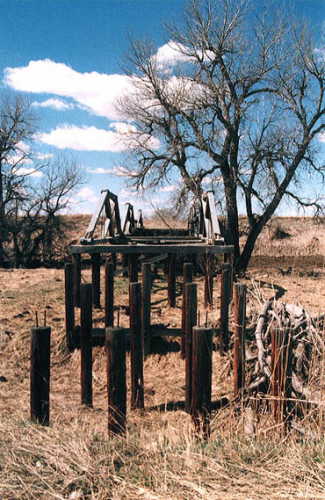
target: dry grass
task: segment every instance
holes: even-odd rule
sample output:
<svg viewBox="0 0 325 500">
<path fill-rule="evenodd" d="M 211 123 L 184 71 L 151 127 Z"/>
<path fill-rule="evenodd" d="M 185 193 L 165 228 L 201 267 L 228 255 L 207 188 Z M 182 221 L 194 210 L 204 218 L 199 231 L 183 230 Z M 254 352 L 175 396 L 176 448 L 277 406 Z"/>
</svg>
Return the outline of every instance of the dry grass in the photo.
<svg viewBox="0 0 325 500">
<path fill-rule="evenodd" d="M 63 271 L 51 269 L 26 270 L 20 269 L 13 271 L 0 271 L 0 375 L 8 380 L 0 383 L 0 500 L 29 499 L 171 499 L 176 500 L 199 499 L 247 499 L 284 498 L 325 499 L 325 466 L 324 415 L 311 406 L 306 410 L 305 437 L 294 431 L 282 438 L 270 415 L 266 412 L 254 420 L 255 434 L 244 434 L 245 420 L 231 404 L 213 414 L 211 439 L 206 443 L 194 435 L 189 416 L 178 406 L 184 399 L 184 363 L 177 352 L 149 356 L 145 362 L 145 394 L 146 410 L 142 413 L 128 410 L 128 427 L 126 438 L 114 438 L 107 435 L 106 416 L 105 354 L 102 348 L 94 348 L 94 409 L 87 409 L 80 406 L 79 351 L 70 355 L 65 351 L 64 330 Z M 289 255 L 278 261 L 257 253 L 246 282 L 255 284 L 256 296 L 263 290 L 258 281 L 280 284 L 286 288 L 285 301 L 303 304 L 312 314 L 325 312 L 324 267 L 314 252 L 303 258 L 297 245 L 295 267 Z M 46 309 L 48 323 L 52 326 L 51 427 L 43 428 L 29 422 L 29 357 L 30 327 L 34 324 L 36 309 L 41 320 Z M 231 396 L 232 384 L 229 359 L 213 352 L 213 400 Z M 165 305 L 166 290 L 160 288 L 153 313 L 153 321 L 178 326 L 180 322 L 180 309 L 172 310 Z M 127 285 L 121 280 L 118 287 L 120 305 L 127 304 Z M 268 251 L 281 241 L 268 239 L 265 243 Z M 96 325 L 102 321 L 103 311 L 97 311 L 95 316 Z M 290 267 L 293 271 L 284 275 L 277 269 Z M 210 314 L 213 320 L 218 315 L 217 306 Z M 322 246 L 324 233 L 318 233 Z M 292 232 L 286 225 L 281 221 L 285 231 Z M 84 280 L 88 279 L 90 273 L 84 272 Z M 127 317 L 123 316 L 122 323 L 127 323 Z M 321 397 L 324 404 L 324 392 Z"/>
</svg>

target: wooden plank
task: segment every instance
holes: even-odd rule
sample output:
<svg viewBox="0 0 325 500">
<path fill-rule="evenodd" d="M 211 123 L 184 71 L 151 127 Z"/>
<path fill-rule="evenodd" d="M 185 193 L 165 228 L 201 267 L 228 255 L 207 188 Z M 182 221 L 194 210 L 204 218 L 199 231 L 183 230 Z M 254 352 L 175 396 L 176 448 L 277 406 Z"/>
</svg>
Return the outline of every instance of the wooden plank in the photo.
<svg viewBox="0 0 325 500">
<path fill-rule="evenodd" d="M 90 254 L 97 253 L 109 253 L 116 254 L 114 253 L 137 254 L 154 254 L 165 253 L 168 249 L 168 253 L 174 253 L 178 255 L 196 254 L 213 255 L 231 254 L 235 248 L 231 245 L 215 245 L 197 244 L 175 245 L 169 245 L 166 249 L 166 245 L 126 245 L 122 244 L 112 245 L 104 245 L 100 244 L 96 245 L 90 245 L 73 245 L 69 247 L 69 252 L 74 255 L 86 253 Z"/>
</svg>

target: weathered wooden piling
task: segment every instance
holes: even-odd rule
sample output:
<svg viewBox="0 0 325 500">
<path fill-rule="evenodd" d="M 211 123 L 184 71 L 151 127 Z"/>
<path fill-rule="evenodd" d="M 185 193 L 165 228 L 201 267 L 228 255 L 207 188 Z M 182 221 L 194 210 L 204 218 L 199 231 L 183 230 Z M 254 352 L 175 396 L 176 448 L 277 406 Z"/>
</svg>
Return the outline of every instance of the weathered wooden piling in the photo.
<svg viewBox="0 0 325 500">
<path fill-rule="evenodd" d="M 189 262 L 185 262 L 183 265 L 183 272 L 182 295 L 182 310 L 181 327 L 183 334 L 182 338 L 181 339 L 181 356 L 184 360 L 185 356 L 185 319 L 186 315 L 185 298 L 185 287 L 186 283 L 191 283 L 193 279 L 193 264 Z"/>
<path fill-rule="evenodd" d="M 80 297 L 81 275 L 81 256 L 78 254 L 74 254 L 73 256 L 72 254 L 73 272 L 73 284 L 74 306 L 76 307 L 80 307 Z"/>
<path fill-rule="evenodd" d="M 105 327 L 112 327 L 114 324 L 114 263 L 110 259 L 106 259 L 105 264 Z"/>
<path fill-rule="evenodd" d="M 83 284 L 80 291 L 81 299 L 80 324 L 80 337 L 81 359 L 81 404 L 91 407 L 92 405 L 92 284 Z"/>
<path fill-rule="evenodd" d="M 66 339 L 67 347 L 70 352 L 74 349 L 75 345 L 74 338 L 75 316 L 74 311 L 74 307 L 73 284 L 73 263 L 66 263 L 65 266 L 65 317 Z"/>
<path fill-rule="evenodd" d="M 30 410 L 31 420 L 42 425 L 49 425 L 50 404 L 49 400 L 50 390 L 50 349 L 51 327 L 36 327 L 31 329 L 31 351 L 30 374 Z"/>
<path fill-rule="evenodd" d="M 107 384 L 108 406 L 108 432 L 116 434 L 124 433 L 126 428 L 126 399 L 127 395 L 126 376 L 126 330 L 118 327 L 110 327 L 106 329 L 106 336 L 105 340 L 107 359 Z"/>
<path fill-rule="evenodd" d="M 229 306 L 231 294 L 231 282 L 232 272 L 230 264 L 225 264 L 222 271 L 221 282 L 220 316 L 221 338 L 221 347 L 223 351 L 227 350 L 229 343 Z"/>
<path fill-rule="evenodd" d="M 129 282 L 132 283 L 138 282 L 138 255 L 136 254 L 130 254 L 128 257 L 128 268 Z"/>
<path fill-rule="evenodd" d="M 169 306 L 174 308 L 176 305 L 176 255 L 174 254 L 170 254 L 168 258 L 168 302 Z"/>
<path fill-rule="evenodd" d="M 92 281 L 92 288 L 93 286 L 92 296 L 93 304 L 95 308 L 100 308 L 100 271 L 101 255 L 98 253 L 94 253 L 96 254 L 92 254 L 91 259 Z"/>
<path fill-rule="evenodd" d="M 186 388 L 185 407 L 189 413 L 191 408 L 192 394 L 192 333 L 193 327 L 196 323 L 197 315 L 197 285 L 193 283 L 186 283 L 185 286 L 185 384 Z"/>
<path fill-rule="evenodd" d="M 192 330 L 192 385 L 191 408 L 191 415 L 197 432 L 205 438 L 209 438 L 210 433 L 211 391 L 212 375 L 212 338 L 213 332 L 211 328 L 206 328 L 194 326 Z"/>
<path fill-rule="evenodd" d="M 204 287 L 204 307 L 207 308 L 207 307 L 212 305 L 213 303 L 213 265 L 212 256 L 208 255 L 205 260 L 205 266 Z"/>
<path fill-rule="evenodd" d="M 240 284 L 236 284 L 234 288 L 234 336 L 233 359 L 234 381 L 234 396 L 236 397 L 242 394 L 242 392 L 245 387 L 245 337 L 246 315 L 246 285 Z"/>
<path fill-rule="evenodd" d="M 143 366 L 143 344 L 141 322 L 141 283 L 130 283 L 129 289 L 130 309 L 130 350 L 131 372 L 131 409 L 144 409 L 144 389 Z"/>
<path fill-rule="evenodd" d="M 151 263 L 142 263 L 142 285 L 141 308 L 141 317 L 142 339 L 144 347 L 144 353 L 147 354 L 150 352 L 151 348 L 150 325 L 151 327 L 151 280 L 152 282 Z"/>
</svg>

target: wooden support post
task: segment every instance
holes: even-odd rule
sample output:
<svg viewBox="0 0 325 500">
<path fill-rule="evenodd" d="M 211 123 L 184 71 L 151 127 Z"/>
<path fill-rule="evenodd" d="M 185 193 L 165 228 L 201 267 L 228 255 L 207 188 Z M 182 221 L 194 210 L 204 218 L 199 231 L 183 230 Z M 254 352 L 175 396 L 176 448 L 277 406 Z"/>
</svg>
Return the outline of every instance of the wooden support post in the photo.
<svg viewBox="0 0 325 500">
<path fill-rule="evenodd" d="M 176 305 L 176 255 L 172 254 L 168 256 L 168 302 L 169 306 L 174 308 Z"/>
<path fill-rule="evenodd" d="M 185 300 L 185 287 L 186 283 L 191 283 L 193 279 L 193 264 L 187 262 L 183 264 L 183 273 L 182 296 L 182 319 L 181 326 L 183 334 L 183 335 L 181 339 L 181 356 L 184 360 L 185 356 L 185 319 L 186 315 Z"/>
<path fill-rule="evenodd" d="M 189 413 L 191 408 L 192 392 L 192 331 L 193 327 L 196 323 L 197 317 L 197 285 L 193 283 L 187 283 L 185 286 L 185 383 L 186 389 L 185 408 Z"/>
<path fill-rule="evenodd" d="M 143 367 L 143 348 L 141 326 L 141 283 L 130 283 L 129 291 L 130 299 L 130 349 L 131 371 L 131 409 L 144 409 L 144 390 Z"/>
<path fill-rule="evenodd" d="M 126 378 L 126 333 L 125 329 L 117 327 L 110 327 L 106 329 L 106 338 L 105 342 L 106 346 L 107 362 L 107 383 L 108 405 L 108 432 L 116 434 L 124 433 L 126 428 L 126 397 L 127 393 Z"/>
<path fill-rule="evenodd" d="M 72 254 L 73 272 L 73 285 L 74 303 L 75 307 L 80 307 L 80 297 L 81 275 L 81 255 L 79 254 L 74 254 L 73 256 Z"/>
<path fill-rule="evenodd" d="M 114 264 L 110 259 L 106 259 L 105 264 L 105 326 L 110 327 L 114 325 Z"/>
<path fill-rule="evenodd" d="M 122 255 L 121 261 L 122 260 L 121 264 L 122 266 L 122 275 L 123 277 L 127 277 L 128 275 L 128 255 L 124 253 Z"/>
<path fill-rule="evenodd" d="M 67 347 L 70 352 L 74 349 L 75 345 L 74 340 L 74 333 L 75 321 L 74 308 L 73 285 L 73 263 L 66 263 L 65 266 L 65 317 L 66 339 Z"/>
<path fill-rule="evenodd" d="M 92 284 L 83 284 L 81 287 L 81 302 L 80 325 L 80 337 L 81 359 L 81 404 L 92 407 Z"/>
<path fill-rule="evenodd" d="M 96 253 L 91 256 L 92 279 L 92 285 L 93 289 L 92 296 L 93 304 L 95 308 L 100 308 L 100 267 L 101 255 Z"/>
<path fill-rule="evenodd" d="M 290 409 L 291 405 L 287 399 L 290 398 L 291 391 L 292 365 L 292 350 L 291 333 L 286 329 L 283 330 L 274 328 L 271 332 L 272 352 L 272 356 L 271 360 L 272 366 L 272 385 L 273 407 L 273 413 L 276 423 L 289 425 L 291 417 Z"/>
<path fill-rule="evenodd" d="M 138 282 L 138 255 L 136 254 L 130 254 L 128 257 L 128 269 L 129 281 L 130 283 L 134 283 Z"/>
<path fill-rule="evenodd" d="M 204 291 L 204 307 L 207 308 L 208 306 L 212 306 L 213 302 L 213 279 L 212 260 L 212 256 L 208 255 L 205 260 L 205 270 Z"/>
<path fill-rule="evenodd" d="M 31 353 L 30 376 L 30 408 L 31 420 L 37 423 L 48 426 L 49 424 L 49 417 L 50 407 L 49 403 L 50 385 L 50 347 L 51 327 L 36 327 L 31 329 Z"/>
<path fill-rule="evenodd" d="M 234 320 L 235 324 L 234 329 L 233 364 L 234 374 L 234 396 L 236 397 L 243 394 L 242 393 L 245 387 L 245 337 L 246 315 L 246 285 L 240 284 L 236 284 L 234 288 Z"/>
<path fill-rule="evenodd" d="M 197 432 L 207 439 L 210 435 L 210 423 L 211 401 L 212 364 L 212 329 L 199 327 L 193 327 L 192 348 L 192 388 L 191 411 L 191 415 Z"/>
<path fill-rule="evenodd" d="M 231 279 L 231 269 L 230 265 L 226 265 L 222 271 L 221 284 L 221 294 L 220 315 L 221 337 L 221 347 L 223 351 L 227 350 L 229 343 L 229 305 L 230 301 Z"/>
<path fill-rule="evenodd" d="M 152 276 L 150 263 L 142 263 L 142 292 L 141 315 L 142 337 L 144 348 L 144 353 L 146 354 L 150 353 L 151 347 L 150 327 L 151 321 L 151 276 Z"/>
</svg>

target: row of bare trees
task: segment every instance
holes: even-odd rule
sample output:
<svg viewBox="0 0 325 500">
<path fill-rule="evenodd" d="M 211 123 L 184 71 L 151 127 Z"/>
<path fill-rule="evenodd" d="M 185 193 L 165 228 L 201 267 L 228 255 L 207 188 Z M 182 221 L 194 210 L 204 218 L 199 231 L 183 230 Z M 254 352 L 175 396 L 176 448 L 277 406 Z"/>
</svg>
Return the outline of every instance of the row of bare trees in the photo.
<svg viewBox="0 0 325 500">
<path fill-rule="evenodd" d="M 178 26 L 166 26 L 169 44 L 164 47 L 174 54 L 169 65 L 155 47 L 147 42 L 133 42 L 130 52 L 128 73 L 134 85 L 134 91 L 119 103 L 118 109 L 133 125 L 128 136 L 132 153 L 129 160 L 130 174 L 137 187 L 158 186 L 176 178 L 179 183 L 177 204 L 183 204 L 191 196 L 199 195 L 209 182 L 222 202 L 227 220 L 226 235 L 227 242 L 234 245 L 236 271 L 245 271 L 257 238 L 284 198 L 292 200 L 303 208 L 323 209 L 324 195 L 305 193 L 307 184 L 322 186 L 325 168 L 320 160 L 318 139 L 325 130 L 324 114 L 325 48 L 315 47 L 307 29 L 304 25 L 267 4 L 263 13 L 262 2 L 250 2 L 246 0 L 194 0 L 190 4 L 183 20 Z M 239 211 L 246 213 L 249 229 L 244 246 L 240 246 Z"/>
<path fill-rule="evenodd" d="M 7 95 L 2 98 L 0 105 L 0 266 L 10 265 L 21 266 L 28 266 L 41 263 L 51 264 L 56 258 L 56 244 L 61 241 L 63 228 L 60 213 L 69 205 L 69 196 L 81 181 L 80 171 L 74 160 L 64 157 L 50 158 L 33 153 L 33 137 L 35 133 L 35 119 L 26 100 L 18 96 Z"/>
</svg>

